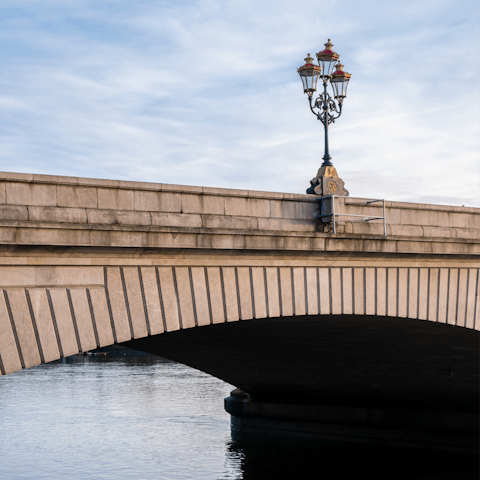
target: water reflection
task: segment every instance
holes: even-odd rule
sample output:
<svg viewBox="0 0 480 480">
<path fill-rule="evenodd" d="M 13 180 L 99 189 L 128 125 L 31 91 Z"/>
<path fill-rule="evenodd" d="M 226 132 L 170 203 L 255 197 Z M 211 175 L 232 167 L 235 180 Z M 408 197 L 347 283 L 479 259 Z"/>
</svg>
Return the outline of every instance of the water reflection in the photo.
<svg viewBox="0 0 480 480">
<path fill-rule="evenodd" d="M 232 442 L 228 448 L 227 455 L 232 463 L 240 462 L 239 469 L 243 480 L 282 479 L 307 479 L 392 480 L 478 480 L 478 460 L 469 456 L 421 452 L 414 454 L 410 452 L 387 451 L 377 448 L 364 448 L 357 446 L 317 444 L 302 444 L 296 441 L 272 442 L 266 443 L 251 442 L 247 443 Z"/>
<path fill-rule="evenodd" d="M 411 454 L 393 455 L 384 452 L 339 448 L 325 445 L 301 444 L 297 442 L 245 441 L 233 442 L 230 434 L 229 417 L 223 407 L 223 400 L 234 387 L 208 375 L 180 364 L 156 357 L 77 357 L 30 369 L 0 379 L 0 479 L 52 479 L 56 478 L 95 479 L 256 479 L 353 479 L 464 479 L 477 478 L 475 460 L 422 456 L 413 458 Z"/>
</svg>

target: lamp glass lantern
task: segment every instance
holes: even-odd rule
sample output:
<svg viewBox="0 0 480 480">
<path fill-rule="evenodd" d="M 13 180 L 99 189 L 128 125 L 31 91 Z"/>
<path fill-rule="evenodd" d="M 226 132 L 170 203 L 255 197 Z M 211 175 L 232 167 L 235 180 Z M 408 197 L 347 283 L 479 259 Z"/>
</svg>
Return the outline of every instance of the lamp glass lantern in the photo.
<svg viewBox="0 0 480 480">
<path fill-rule="evenodd" d="M 324 43 L 325 49 L 317 53 L 317 58 L 318 62 L 321 67 L 323 73 L 321 77 L 325 80 L 330 77 L 334 69 L 334 63 L 338 60 L 340 55 L 332 50 L 333 45 L 330 41 L 330 39 L 328 39 L 327 43 Z"/>
<path fill-rule="evenodd" d="M 335 98 L 341 103 L 346 96 L 347 88 L 351 75 L 343 70 L 344 66 L 339 62 L 335 66 L 335 70 L 331 76 L 331 82 L 334 93 Z"/>
<path fill-rule="evenodd" d="M 304 89 L 304 93 L 307 93 L 310 98 L 316 90 L 317 86 L 318 79 L 321 73 L 321 67 L 313 64 L 313 59 L 308 53 L 305 59 L 306 64 L 297 69 L 303 84 Z"/>
</svg>

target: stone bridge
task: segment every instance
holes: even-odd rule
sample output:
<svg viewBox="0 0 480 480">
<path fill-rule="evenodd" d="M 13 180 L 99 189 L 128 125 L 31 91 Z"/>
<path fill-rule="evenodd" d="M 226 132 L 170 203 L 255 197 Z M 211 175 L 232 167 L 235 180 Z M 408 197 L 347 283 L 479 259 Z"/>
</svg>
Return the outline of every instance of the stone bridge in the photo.
<svg viewBox="0 0 480 480">
<path fill-rule="evenodd" d="M 440 420 L 410 413 L 434 406 L 442 411 L 442 425 L 456 431 L 453 439 L 437 441 L 461 449 L 478 433 L 478 353 L 480 322 L 480 209 L 386 201 L 386 236 L 381 222 L 353 222 L 360 217 L 338 217 L 335 234 L 318 220 L 319 204 L 316 196 L 54 176 L 0 173 L 0 371 L 2 375 L 114 343 L 122 343 L 191 365 L 225 380 L 251 395 L 238 393 L 226 403 L 234 419 L 258 415 L 326 423 L 357 425 L 348 435 L 365 436 L 363 417 L 383 411 L 375 425 L 377 438 L 395 434 L 401 445 L 421 440 L 401 440 L 385 415 L 385 408 L 409 409 L 410 422 L 430 430 Z M 381 216 L 381 204 L 367 204 L 364 199 L 335 198 L 335 211 L 343 214 Z M 292 406 L 299 399 L 317 405 L 308 415 Z M 281 396 L 290 407 L 287 413 L 271 407 Z M 466 443 L 454 437 L 459 431 L 471 435 Z M 337 437 L 345 434 L 326 429 L 321 435 Z M 344 405 L 340 421 L 338 406 Z M 464 415 L 451 417 L 453 411 Z"/>
</svg>

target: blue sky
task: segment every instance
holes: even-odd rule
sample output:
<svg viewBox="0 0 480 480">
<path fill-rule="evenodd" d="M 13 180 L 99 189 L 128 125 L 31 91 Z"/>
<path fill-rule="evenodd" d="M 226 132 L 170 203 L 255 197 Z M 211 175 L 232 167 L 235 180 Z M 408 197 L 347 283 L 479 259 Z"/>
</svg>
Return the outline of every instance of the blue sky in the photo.
<svg viewBox="0 0 480 480">
<path fill-rule="evenodd" d="M 474 0 L 408 0 L 389 2 L 374 0 L 236 1 L 13 0 L 2 0 L 0 7 L 0 170 L 246 189 L 303 193 L 320 165 L 323 154 L 322 126 L 311 113 L 296 70 L 308 52 L 314 54 L 330 38 L 352 78 L 341 118 L 329 129 L 332 160 L 352 196 L 430 203 L 480 206 L 479 116 L 480 8 Z"/>
</svg>

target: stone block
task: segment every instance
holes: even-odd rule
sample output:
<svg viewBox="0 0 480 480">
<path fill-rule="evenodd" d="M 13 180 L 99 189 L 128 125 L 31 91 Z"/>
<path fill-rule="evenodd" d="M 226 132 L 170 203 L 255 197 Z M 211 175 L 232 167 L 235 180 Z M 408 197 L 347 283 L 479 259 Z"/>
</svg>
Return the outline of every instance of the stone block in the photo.
<svg viewBox="0 0 480 480">
<path fill-rule="evenodd" d="M 211 307 L 208 294 L 207 278 L 206 267 L 192 267 L 190 270 L 190 278 L 192 282 L 194 304 L 194 308 L 196 315 L 197 325 L 200 326 L 208 325 L 213 322 L 211 315 Z"/>
<path fill-rule="evenodd" d="M 410 208 L 402 210 L 401 219 L 402 225 L 412 225 L 435 226 L 442 226 L 446 225 L 445 218 L 440 218 L 442 217 L 441 212 L 422 209 L 416 209 Z"/>
<path fill-rule="evenodd" d="M 51 303 L 52 316 L 56 324 L 59 337 L 59 347 L 61 356 L 66 357 L 78 353 L 80 350 L 77 340 L 69 303 L 66 291 L 65 289 L 48 289 L 46 295 L 50 297 Z"/>
<path fill-rule="evenodd" d="M 281 267 L 279 268 L 280 288 L 280 296 L 281 316 L 293 316 L 294 312 L 292 290 L 292 275 L 293 273 L 291 268 Z"/>
<path fill-rule="evenodd" d="M 309 237 L 284 237 L 284 248 L 287 250 L 315 250 L 313 243 L 313 238 Z"/>
<path fill-rule="evenodd" d="M 124 286 L 125 300 L 127 304 L 127 313 L 133 329 L 133 338 L 141 338 L 147 336 L 148 333 L 142 291 L 140 281 L 139 271 L 137 267 L 134 266 L 130 267 L 120 267 L 123 286 Z"/>
<path fill-rule="evenodd" d="M 286 237 L 266 236 L 257 235 L 253 236 L 245 236 L 245 247 L 243 247 L 247 249 L 264 250 L 282 250 L 286 248 L 286 243 L 288 239 Z"/>
<path fill-rule="evenodd" d="M 193 301 L 189 271 L 188 267 L 174 267 L 174 281 L 177 286 L 178 304 L 179 304 L 181 327 L 183 329 L 195 327 L 195 313 L 193 309 Z"/>
<path fill-rule="evenodd" d="M 11 289 L 2 296 L 9 305 L 15 327 L 18 344 L 19 355 L 23 362 L 23 368 L 29 368 L 41 363 L 41 358 L 34 330 L 25 292 L 23 289 Z"/>
<path fill-rule="evenodd" d="M 253 302 L 253 318 L 265 318 L 268 316 L 267 309 L 266 286 L 266 276 L 263 267 L 251 267 L 251 275 Z"/>
<path fill-rule="evenodd" d="M 57 284 L 56 271 L 56 266 L 36 266 L 35 269 L 35 281 L 34 285 L 42 287 L 54 287 L 58 286 Z"/>
<path fill-rule="evenodd" d="M 182 208 L 182 213 L 195 213 L 199 214 L 203 213 L 203 195 L 196 195 L 184 194 L 181 196 Z"/>
<path fill-rule="evenodd" d="M 4 288 L 9 287 L 16 287 L 35 286 L 35 267 L 29 266 L 0 266 L 0 287 Z"/>
<path fill-rule="evenodd" d="M 89 232 L 89 242 L 90 246 L 110 246 L 112 241 L 111 236 L 112 232 L 107 230 L 93 230 Z"/>
<path fill-rule="evenodd" d="M 342 296 L 341 273 L 341 268 L 330 268 L 330 273 L 331 295 L 331 313 L 337 315 L 342 313 Z"/>
<path fill-rule="evenodd" d="M 118 180 L 118 187 L 123 189 L 136 190 L 149 190 L 158 191 L 162 190 L 163 185 L 159 183 L 146 182 L 132 181 L 128 181 Z"/>
<path fill-rule="evenodd" d="M 284 193 L 278 192 L 274 192 L 254 191 L 250 191 L 252 190 L 248 191 L 248 197 L 251 198 L 261 198 L 270 200 L 271 199 L 277 199 L 282 200 L 284 197 Z"/>
<path fill-rule="evenodd" d="M 117 180 L 98 179 L 92 178 L 79 177 L 78 180 L 79 185 L 86 186 L 91 186 L 118 189 L 119 187 L 119 183 L 121 183 Z"/>
<path fill-rule="evenodd" d="M 476 240 L 480 239 L 480 229 L 463 228 L 456 228 L 456 238 L 459 239 L 467 239 Z"/>
<path fill-rule="evenodd" d="M 2 227 L 1 229 L 0 227 L 0 243 L 5 244 L 10 244 L 17 243 L 18 239 L 17 238 L 17 229 L 15 228 Z"/>
<path fill-rule="evenodd" d="M 147 312 L 149 330 L 149 334 L 153 335 L 165 332 L 164 331 L 164 320 L 161 307 L 158 286 L 156 271 L 155 267 L 141 267 L 141 283 L 145 298 L 145 304 Z"/>
<path fill-rule="evenodd" d="M 148 233 L 144 232 L 127 231 L 117 230 L 116 231 L 112 231 L 110 236 L 111 242 L 111 246 L 122 247 L 136 247 L 141 248 L 147 246 L 147 241 Z"/>
<path fill-rule="evenodd" d="M 287 200 L 299 201 L 309 203 L 315 203 L 316 201 L 317 195 L 297 194 L 288 193 L 284 193 L 283 196 L 284 199 Z"/>
<path fill-rule="evenodd" d="M 182 213 L 194 213 L 212 215 L 225 215 L 225 200 L 223 197 L 210 195 L 198 195 L 182 194 Z"/>
<path fill-rule="evenodd" d="M 98 209 L 124 210 L 134 210 L 134 192 L 131 190 L 125 190 L 105 188 L 98 188 L 97 192 L 98 196 Z"/>
<path fill-rule="evenodd" d="M 232 216 L 242 216 L 265 217 L 270 217 L 270 200 L 254 199 L 238 197 L 225 197 L 225 215 Z"/>
<path fill-rule="evenodd" d="M 138 191 L 134 191 L 134 196 L 135 210 L 140 211 L 149 211 L 156 212 L 160 211 L 160 196 L 159 192 L 153 191 Z"/>
<path fill-rule="evenodd" d="M 97 345 L 91 315 L 90 309 L 85 288 L 76 288 L 68 291 L 73 311 L 78 332 L 78 339 L 80 343 L 80 352 L 86 352 L 95 349 Z"/>
<path fill-rule="evenodd" d="M 292 268 L 293 273 L 292 277 L 293 285 L 294 313 L 294 315 L 298 315 L 302 316 L 307 314 L 306 296 L 305 287 L 306 289 L 305 280 L 305 268 Z"/>
<path fill-rule="evenodd" d="M 173 267 L 157 267 L 158 276 L 159 292 L 163 309 L 165 316 L 165 329 L 167 332 L 179 330 L 180 328 L 179 307 L 174 283 L 173 272 Z"/>
<path fill-rule="evenodd" d="M 12 182 L 6 184 L 6 203 L 12 205 L 26 205 L 49 206 L 56 206 L 56 185 L 41 185 L 37 184 Z"/>
<path fill-rule="evenodd" d="M 258 226 L 259 230 L 285 231 L 304 232 L 315 232 L 317 229 L 316 223 L 311 220 L 281 219 L 273 218 L 264 218 L 260 217 L 258 220 Z"/>
<path fill-rule="evenodd" d="M 314 203 L 302 202 L 285 201 L 281 203 L 281 218 L 300 219 L 307 219 L 314 220 L 314 216 L 318 211 L 318 204 Z"/>
<path fill-rule="evenodd" d="M 168 192 L 183 193 L 187 191 L 194 194 L 202 194 L 204 191 L 205 187 L 199 186 L 190 186 L 192 185 L 187 186 L 177 185 L 165 184 L 161 184 L 161 190 L 164 192 Z"/>
<path fill-rule="evenodd" d="M 182 211 L 181 204 L 181 194 L 160 192 L 139 191 L 135 191 L 135 210 L 140 211 L 163 212 L 174 212 L 179 213 Z"/>
<path fill-rule="evenodd" d="M 151 215 L 147 212 L 143 212 L 112 210 L 88 209 L 86 212 L 88 224 L 113 225 L 129 225 L 146 226 L 151 224 Z"/>
<path fill-rule="evenodd" d="M 352 222 L 352 228 L 353 234 L 372 235 L 383 235 L 384 231 L 383 220 L 379 220 L 375 221 L 364 222 L 360 223 Z"/>
<path fill-rule="evenodd" d="M 220 267 L 220 273 L 225 302 L 225 307 L 226 321 L 229 322 L 236 321 L 240 319 L 239 305 L 238 290 L 237 286 L 235 268 L 233 267 Z"/>
<path fill-rule="evenodd" d="M 46 207 L 36 207 L 32 206 L 28 208 L 29 221 L 41 222 L 76 223 L 85 224 L 87 221 L 87 215 L 85 209 L 77 208 L 68 208 Z"/>
<path fill-rule="evenodd" d="M 120 267 L 107 267 L 105 276 L 106 278 L 106 283 L 107 301 L 109 301 L 110 310 L 114 326 L 114 338 L 116 343 L 130 340 L 133 336 L 133 329 L 128 317 L 126 305 L 126 301 L 124 293 L 124 289 L 120 272 Z"/>
<path fill-rule="evenodd" d="M 343 314 L 353 314 L 353 268 L 342 268 L 342 279 L 343 285 L 342 292 L 342 296 Z"/>
<path fill-rule="evenodd" d="M 232 235 L 218 234 L 199 234 L 197 238 L 197 248 L 202 248 L 225 249 L 244 248 L 243 245 L 239 247 L 235 242 L 236 236 Z"/>
<path fill-rule="evenodd" d="M 248 190 L 230 189 L 217 188 L 207 187 L 203 187 L 202 193 L 210 195 L 216 195 L 226 197 L 248 197 Z M 191 187 L 186 187 L 189 188 Z"/>
<path fill-rule="evenodd" d="M 66 184 L 79 184 L 79 177 L 61 176 L 53 175 L 33 174 L 33 182 L 38 183 Z"/>
<path fill-rule="evenodd" d="M 262 217 L 257 219 L 258 221 L 258 229 L 260 230 L 271 231 L 279 231 L 283 229 L 284 221 L 284 220 L 277 218 L 264 218 Z"/>
<path fill-rule="evenodd" d="M 471 214 L 467 216 L 466 221 L 466 226 L 467 228 L 476 229 L 480 229 L 480 212 L 476 214 Z"/>
<path fill-rule="evenodd" d="M 456 238 L 456 229 L 454 228 L 431 227 L 426 226 L 424 227 L 423 228 L 423 236 L 426 237 L 431 238 L 429 237 L 438 238 Z"/>
<path fill-rule="evenodd" d="M 266 271 L 267 291 L 269 315 L 271 318 L 280 316 L 280 303 L 279 280 L 279 269 L 274 267 L 267 267 Z"/>
<path fill-rule="evenodd" d="M 467 220 L 468 216 L 467 214 L 459 213 L 453 213 L 453 212 L 449 214 L 449 225 L 447 226 L 461 228 L 466 228 L 467 226 Z"/>
<path fill-rule="evenodd" d="M 38 228 L 16 228 L 17 236 L 16 241 L 18 244 L 37 245 L 46 245 L 50 246 L 57 245 L 73 245 L 77 246 L 81 245 L 90 246 L 90 232 L 85 230 Z"/>
<path fill-rule="evenodd" d="M 270 200 L 270 215 L 268 216 L 275 218 L 281 218 L 282 216 L 282 204 L 283 202 L 279 200 Z"/>
<path fill-rule="evenodd" d="M 253 287 L 251 283 L 250 273 L 250 269 L 247 267 L 235 267 L 236 272 L 236 276 L 238 280 L 237 286 L 237 290 L 239 299 L 240 320 L 248 320 L 253 319 L 253 314 L 252 291 Z"/>
<path fill-rule="evenodd" d="M 160 200 L 160 204 L 159 211 L 164 212 L 181 213 L 182 209 L 182 201 L 181 199 L 182 195 L 178 193 L 169 193 L 161 192 L 159 195 Z"/>
<path fill-rule="evenodd" d="M 34 174 L 28 174 L 12 172 L 0 172 L 0 180 L 14 181 L 27 182 L 32 182 L 34 178 Z"/>
<path fill-rule="evenodd" d="M 195 248 L 197 245 L 197 234 L 190 233 L 186 234 L 184 233 L 179 233 L 163 232 L 161 233 L 151 233 L 147 236 L 146 241 L 145 247 L 164 248 Z"/>
<path fill-rule="evenodd" d="M 258 230 L 257 219 L 251 217 L 227 216 L 205 215 L 203 218 L 203 227 L 211 229 L 225 229 L 248 230 Z"/>
<path fill-rule="evenodd" d="M 104 285 L 104 276 L 102 267 L 98 266 L 55 266 L 56 285 L 61 286 L 86 286 L 91 287 Z M 37 267 L 37 272 L 42 268 L 47 268 L 45 267 Z"/>
<path fill-rule="evenodd" d="M 164 213 L 150 212 L 151 220 L 151 224 L 155 226 L 175 227 L 194 228 L 201 228 L 203 224 L 202 216 L 198 215 L 190 214 Z"/>
<path fill-rule="evenodd" d="M 57 185 L 57 206 L 62 207 L 92 208 L 97 208 L 97 189 L 93 188 L 76 186 L 67 186 Z"/>
<path fill-rule="evenodd" d="M 4 182 L 0 182 L 0 205 L 4 205 L 6 202 L 6 185 Z"/>
<path fill-rule="evenodd" d="M 402 210 L 398 208 L 387 208 L 386 206 L 386 210 L 385 214 L 386 218 L 386 223 L 389 224 L 401 224 L 402 222 Z"/>
<path fill-rule="evenodd" d="M 33 318 L 35 322 L 38 333 L 38 340 L 41 346 L 43 356 L 42 361 L 46 363 L 60 358 L 60 354 L 54 326 L 48 301 L 46 291 L 44 288 L 33 288 L 28 290 L 28 294 L 32 310 Z"/>
<path fill-rule="evenodd" d="M 423 237 L 423 227 L 421 226 L 408 225 L 390 225 L 390 235 L 395 236 L 402 236 L 419 237 Z"/>
<path fill-rule="evenodd" d="M 213 324 L 224 323 L 226 320 L 226 314 L 222 290 L 222 285 L 220 271 L 220 267 L 208 267 L 207 270 L 208 290 Z"/>
<path fill-rule="evenodd" d="M 0 205 L 0 220 L 17 221 L 24 221 L 28 220 L 28 210 L 26 206 L 20 206 Z"/>
<path fill-rule="evenodd" d="M 110 316 L 106 296 L 105 288 L 87 288 L 87 297 L 91 311 L 92 321 L 94 326 L 94 330 L 97 343 L 99 347 L 110 345 L 115 342 L 112 325 L 112 320 Z"/>
</svg>

